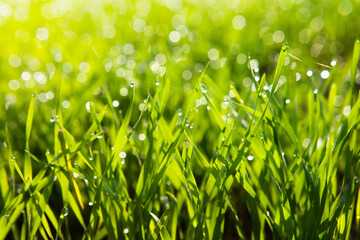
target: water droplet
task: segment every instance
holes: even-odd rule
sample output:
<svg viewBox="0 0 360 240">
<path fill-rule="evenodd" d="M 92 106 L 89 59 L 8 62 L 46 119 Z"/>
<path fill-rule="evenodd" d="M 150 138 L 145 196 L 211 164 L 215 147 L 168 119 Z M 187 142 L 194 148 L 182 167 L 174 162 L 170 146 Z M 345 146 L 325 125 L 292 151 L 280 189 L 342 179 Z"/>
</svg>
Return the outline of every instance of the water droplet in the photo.
<svg viewBox="0 0 360 240">
<path fill-rule="evenodd" d="M 248 162 L 249 161 L 253 161 L 254 160 L 254 156 L 250 155 L 247 157 Z"/>
<path fill-rule="evenodd" d="M 200 89 L 202 93 L 207 93 L 207 89 L 206 85 L 202 84 L 201 82 L 200 84 Z"/>
<path fill-rule="evenodd" d="M 295 158 L 298 156 L 295 154 L 292 156 Z"/>
<path fill-rule="evenodd" d="M 194 124 L 192 122 L 190 125 L 191 130 L 194 126 Z"/>
<path fill-rule="evenodd" d="M 271 212 L 267 211 L 266 212 L 267 217 L 270 217 L 270 213 Z"/>
<path fill-rule="evenodd" d="M 318 89 L 315 89 L 313 93 L 316 94 L 318 93 Z"/>
<path fill-rule="evenodd" d="M 129 233 L 129 229 L 127 228 L 124 229 L 124 234 L 128 234 Z"/>
<path fill-rule="evenodd" d="M 260 137 L 263 141 L 264 137 L 264 134 L 260 134 Z"/>
<path fill-rule="evenodd" d="M 52 118 L 51 117 L 50 122 L 54 122 L 56 121 Z"/>
<path fill-rule="evenodd" d="M 188 127 L 190 125 L 188 121 L 187 120 L 185 126 Z"/>
<path fill-rule="evenodd" d="M 179 112 L 178 115 L 180 118 L 182 116 L 182 112 Z"/>
<path fill-rule="evenodd" d="M 286 99 L 285 103 L 288 104 L 290 103 L 290 99 Z"/>
<path fill-rule="evenodd" d="M 134 82 L 130 82 L 130 87 L 133 88 L 134 86 Z"/>
<path fill-rule="evenodd" d="M 126 157 L 126 152 L 123 151 L 119 153 L 119 157 L 123 159 Z"/>
<path fill-rule="evenodd" d="M 10 217 L 10 214 L 6 213 L 5 212 L 5 217 L 8 218 Z"/>
<path fill-rule="evenodd" d="M 68 214 L 68 208 L 64 208 L 63 211 L 63 215 L 65 218 Z"/>
<path fill-rule="evenodd" d="M 210 110 L 210 106 L 208 104 L 207 109 L 208 110 Z"/>
<path fill-rule="evenodd" d="M 94 178 L 95 179 L 99 178 L 95 175 Z"/>
<path fill-rule="evenodd" d="M 284 156 L 285 156 L 285 153 L 283 151 L 281 155 Z"/>
<path fill-rule="evenodd" d="M 79 176 L 77 173 L 73 172 L 73 177 L 76 178 Z"/>
<path fill-rule="evenodd" d="M 102 135 L 97 136 L 98 139 L 100 139 L 104 136 Z"/>
<path fill-rule="evenodd" d="M 327 70 L 323 70 L 320 75 L 321 77 L 321 78 L 325 79 L 329 78 L 330 74 L 331 73 Z"/>
<path fill-rule="evenodd" d="M 89 202 L 88 204 L 90 207 L 93 206 L 93 202 Z"/>
<path fill-rule="evenodd" d="M 123 165 L 126 163 L 124 158 L 121 162 L 122 166 Z"/>
<path fill-rule="evenodd" d="M 159 80 L 158 82 L 157 80 L 155 83 L 156 86 L 159 86 L 160 84 Z"/>
<path fill-rule="evenodd" d="M 92 161 L 93 159 L 94 158 L 89 158 L 89 161 Z"/>
</svg>

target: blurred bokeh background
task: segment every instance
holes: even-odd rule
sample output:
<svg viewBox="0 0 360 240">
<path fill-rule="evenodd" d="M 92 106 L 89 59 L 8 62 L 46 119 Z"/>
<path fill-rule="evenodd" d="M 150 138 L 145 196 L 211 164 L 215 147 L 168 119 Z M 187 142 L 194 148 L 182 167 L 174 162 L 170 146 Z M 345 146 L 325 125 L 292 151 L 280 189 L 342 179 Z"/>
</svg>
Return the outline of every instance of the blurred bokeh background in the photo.
<svg viewBox="0 0 360 240">
<path fill-rule="evenodd" d="M 33 135 L 37 140 L 35 148 L 43 153 L 54 137 L 46 134 L 53 126 L 49 121 L 55 114 L 56 97 L 62 84 L 61 104 L 64 110 L 64 120 L 75 136 L 82 135 L 89 120 L 85 104 L 91 101 L 100 107 L 106 103 L 104 88 L 108 89 L 113 99 L 113 106 L 121 112 L 127 109 L 130 82 L 134 82 L 137 89 L 136 101 L 140 111 L 144 99 L 155 87 L 158 80 L 165 75 L 171 82 L 172 93 L 166 110 L 169 117 L 181 108 L 184 100 L 190 94 L 199 74 L 209 61 L 208 75 L 218 84 L 217 95 L 229 96 L 229 83 L 233 82 L 245 99 L 253 88 L 251 78 L 258 80 L 263 73 L 272 74 L 275 67 L 279 51 L 283 43 L 287 42 L 290 47 L 289 53 L 297 58 L 286 57 L 284 73 L 279 84 L 289 81 L 304 82 L 294 87 L 304 87 L 304 94 L 310 84 L 314 87 L 329 86 L 328 81 L 344 82 L 339 85 L 339 97 L 335 107 L 342 107 L 341 92 L 349 91 L 349 84 L 342 78 L 336 79 L 336 72 L 342 75 L 350 69 L 344 62 L 350 59 L 354 41 L 360 34 L 360 1 L 333 1 L 289 0 L 285 1 L 269 0 L 247 1 L 217 0 L 159 0 L 155 1 L 65 0 L 42 1 L 18 0 L 14 1 L 1 1 L 0 6 L 0 104 L 3 109 L 0 113 L 1 134 L 7 121 L 9 131 L 14 131 L 15 150 L 22 152 L 27 105 L 32 93 L 37 92 L 37 113 L 34 121 L 41 126 Z M 280 94 L 292 94 L 287 90 Z M 329 67 L 319 66 L 317 62 Z M 206 123 L 202 128 L 207 129 Z"/>
</svg>

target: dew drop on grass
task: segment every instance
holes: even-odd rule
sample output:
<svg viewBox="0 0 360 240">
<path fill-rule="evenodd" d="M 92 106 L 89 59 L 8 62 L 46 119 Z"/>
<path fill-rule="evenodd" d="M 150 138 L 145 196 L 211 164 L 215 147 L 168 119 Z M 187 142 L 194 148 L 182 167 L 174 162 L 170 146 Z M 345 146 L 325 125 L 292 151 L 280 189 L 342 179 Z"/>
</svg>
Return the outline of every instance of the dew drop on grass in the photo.
<svg viewBox="0 0 360 240">
<path fill-rule="evenodd" d="M 130 87 L 133 88 L 134 86 L 134 82 L 130 82 Z"/>
<path fill-rule="evenodd" d="M 68 208 L 64 208 L 63 211 L 63 215 L 65 218 L 68 214 Z"/>
<path fill-rule="evenodd" d="M 121 162 L 122 166 L 123 165 L 126 163 L 124 158 Z"/>
<path fill-rule="evenodd" d="M 249 161 L 253 161 L 254 160 L 254 156 L 250 155 L 247 157 L 248 162 Z"/>
<path fill-rule="evenodd" d="M 315 89 L 313 93 L 316 95 L 318 93 L 318 89 Z"/>
<path fill-rule="evenodd" d="M 307 71 L 307 76 L 311 77 L 313 74 L 314 73 L 310 70 Z"/>
<path fill-rule="evenodd" d="M 290 103 L 290 99 L 286 99 L 285 103 L 288 104 Z"/>
<path fill-rule="evenodd" d="M 271 212 L 267 211 L 266 212 L 267 217 L 270 217 L 270 213 Z"/>
<path fill-rule="evenodd" d="M 123 151 L 119 153 L 119 157 L 123 159 L 126 157 L 126 152 Z"/>
<path fill-rule="evenodd" d="M 94 158 L 89 158 L 89 161 L 92 161 L 93 159 Z"/>
<path fill-rule="evenodd" d="M 193 128 L 194 124 L 192 122 L 190 125 L 191 130 Z"/>
<path fill-rule="evenodd" d="M 86 108 L 87 112 L 91 113 L 90 112 L 90 109 L 91 111 L 90 107 L 92 103 L 91 102 L 87 102 L 86 104 Z"/>
<path fill-rule="evenodd" d="M 178 115 L 180 118 L 182 116 L 182 112 L 179 112 Z"/>
<path fill-rule="evenodd" d="M 93 202 L 89 202 L 88 204 L 90 207 L 93 206 Z"/>
<path fill-rule="evenodd" d="M 208 110 L 210 110 L 210 106 L 208 104 L 207 109 Z"/>
<path fill-rule="evenodd" d="M 79 176 L 77 173 L 73 172 L 73 177 L 76 178 Z"/>
<path fill-rule="evenodd" d="M 157 80 L 155 83 L 156 86 L 159 86 L 160 84 L 159 80 L 158 82 Z"/>
<path fill-rule="evenodd" d="M 56 121 L 52 118 L 51 117 L 50 122 L 54 122 Z"/>
<path fill-rule="evenodd" d="M 206 85 L 202 84 L 201 82 L 200 84 L 200 89 L 202 93 L 207 93 L 207 89 Z"/>
<path fill-rule="evenodd" d="M 187 120 L 185 126 L 188 127 L 189 127 L 190 124 Z"/>
<path fill-rule="evenodd" d="M 144 141 L 146 139 L 146 135 L 142 133 L 140 134 L 139 135 L 139 139 L 140 141 Z"/>
<path fill-rule="evenodd" d="M 127 228 L 124 229 L 124 234 L 128 234 L 129 233 L 129 229 Z"/>
<path fill-rule="evenodd" d="M 330 74 L 331 73 L 327 70 L 325 70 L 321 72 L 321 78 L 325 79 L 329 78 Z"/>
<path fill-rule="evenodd" d="M 95 175 L 94 178 L 95 179 L 99 178 Z"/>
</svg>

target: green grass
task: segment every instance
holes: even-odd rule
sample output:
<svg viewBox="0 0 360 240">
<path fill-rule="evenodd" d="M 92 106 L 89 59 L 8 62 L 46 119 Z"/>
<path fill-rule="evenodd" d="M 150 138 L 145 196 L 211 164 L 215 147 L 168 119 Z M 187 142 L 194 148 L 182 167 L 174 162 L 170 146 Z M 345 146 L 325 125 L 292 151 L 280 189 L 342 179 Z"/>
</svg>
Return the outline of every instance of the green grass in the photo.
<svg viewBox="0 0 360 240">
<path fill-rule="evenodd" d="M 360 7 L 356 1 L 183 1 L 104 1 L 75 1 L 70 5 L 36 1 L 19 3 L 8 2 L 0 3 L 0 31 L 4 33 L 0 41 L 0 104 L 3 109 L 0 114 L 0 239 L 310 239 L 355 239 L 360 237 L 360 197 L 359 186 L 360 132 L 359 63 Z"/>
</svg>

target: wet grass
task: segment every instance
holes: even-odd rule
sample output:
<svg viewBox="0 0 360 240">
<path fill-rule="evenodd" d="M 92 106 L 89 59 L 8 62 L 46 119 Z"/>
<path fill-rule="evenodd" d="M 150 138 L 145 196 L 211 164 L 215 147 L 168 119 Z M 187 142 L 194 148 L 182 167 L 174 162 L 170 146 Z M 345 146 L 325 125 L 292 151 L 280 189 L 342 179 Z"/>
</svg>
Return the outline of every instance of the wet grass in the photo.
<svg viewBox="0 0 360 240">
<path fill-rule="evenodd" d="M 358 238 L 360 229 L 359 166 L 360 151 L 359 126 L 360 120 L 359 77 L 358 71 L 360 44 L 354 37 L 350 46 L 344 39 L 344 53 L 333 58 L 331 64 L 322 61 L 329 53 L 316 55 L 315 39 L 311 56 L 306 55 L 307 47 L 302 46 L 303 56 L 299 57 L 299 48 L 292 47 L 292 42 L 265 47 L 268 40 L 254 41 L 264 48 L 264 55 L 253 59 L 250 52 L 254 44 L 239 40 L 241 50 L 232 47 L 236 54 L 226 55 L 222 40 L 213 40 L 207 24 L 191 32 L 202 40 L 185 42 L 182 35 L 185 30 L 176 22 L 189 21 L 189 32 L 193 24 L 190 16 L 184 19 L 178 16 L 171 24 L 178 30 L 161 30 L 166 24 L 153 29 L 159 35 L 152 38 L 141 32 L 142 21 L 133 22 L 131 30 L 124 28 L 125 32 L 138 37 L 131 43 L 110 43 L 112 34 L 119 34 L 120 30 L 107 23 L 101 29 L 102 39 L 98 39 L 100 33 L 91 33 L 91 26 L 78 27 L 85 21 L 110 21 L 111 16 L 128 19 L 134 15 L 111 15 L 114 5 L 108 5 L 102 20 L 95 14 L 74 22 L 74 31 L 82 45 L 69 45 L 72 33 L 65 29 L 64 37 L 51 44 L 53 37 L 65 23 L 68 15 L 53 17 L 56 23 L 47 23 L 46 30 L 37 28 L 33 54 L 26 54 L 22 44 L 12 42 L 6 37 L 2 40 L 15 47 L 6 67 L 10 70 L 3 75 L 10 81 L 1 80 L 1 104 L 4 110 L 0 113 L 0 239 L 81 239 L 294 239 L 341 239 Z M 251 25 L 250 5 L 244 13 L 246 24 L 227 9 L 224 22 L 236 29 Z M 348 2 L 333 3 L 341 16 L 349 15 L 349 20 L 353 18 Z M 156 5 L 163 11 L 158 18 L 169 19 L 171 6 Z M 273 42 L 285 34 L 290 41 L 293 32 L 274 32 Z M 36 24 L 39 19 L 31 15 L 26 23 L 29 27 Z M 284 19 L 291 19 L 286 7 L 278 6 L 284 14 Z M 22 29 L 11 20 L 0 27 L 11 30 L 12 23 Z M 324 14 L 323 24 L 329 31 L 331 23 Z M 138 44 L 147 37 L 158 44 Z M 150 9 L 148 23 L 158 20 Z M 192 8 L 195 13 L 201 12 L 201 4 Z M 209 7 L 207 17 L 211 18 L 213 9 Z M 302 7 L 306 8 L 312 2 L 304 1 Z M 206 45 L 205 55 L 200 45 Z M 138 10 L 148 11 L 145 5 Z M 41 59 L 40 67 L 35 59 Z M 72 58 L 67 56 L 73 50 Z"/>
</svg>

